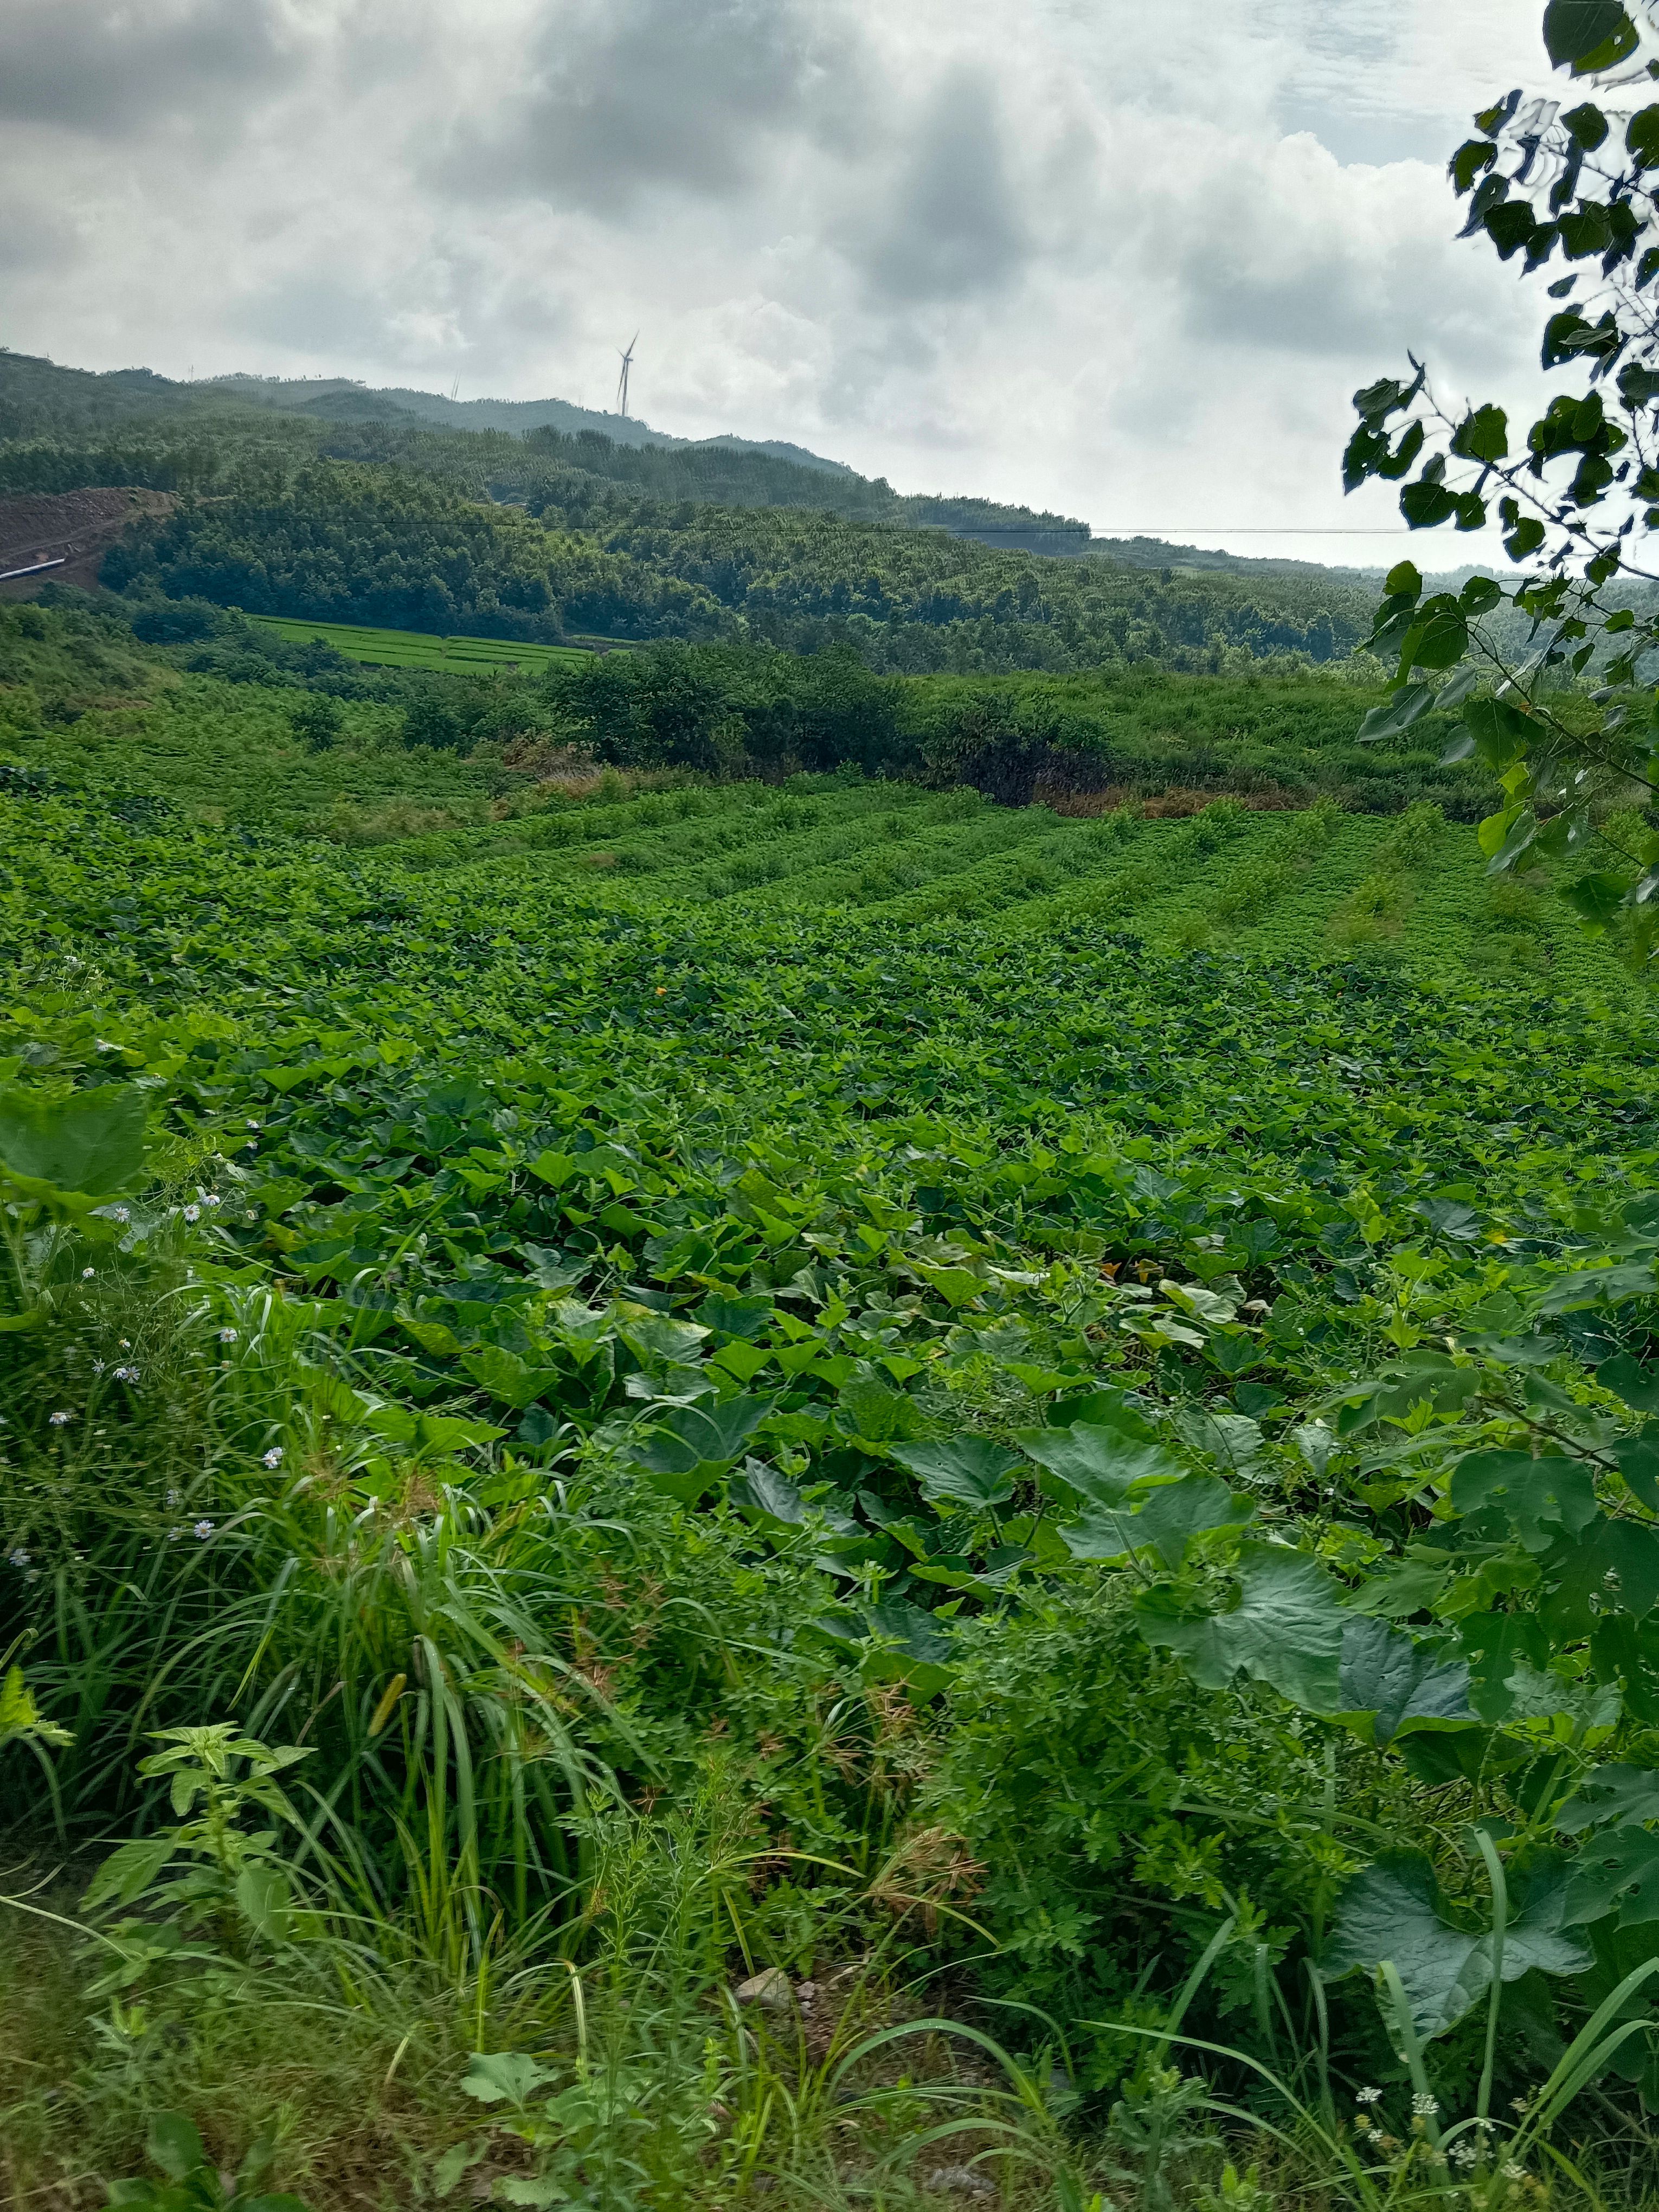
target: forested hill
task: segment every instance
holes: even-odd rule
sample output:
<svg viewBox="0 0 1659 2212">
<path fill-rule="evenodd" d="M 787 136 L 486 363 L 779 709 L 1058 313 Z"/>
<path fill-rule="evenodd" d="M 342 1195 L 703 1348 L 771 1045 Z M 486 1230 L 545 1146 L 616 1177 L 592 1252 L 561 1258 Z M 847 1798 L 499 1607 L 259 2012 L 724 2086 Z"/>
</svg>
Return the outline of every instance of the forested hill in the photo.
<svg viewBox="0 0 1659 2212">
<path fill-rule="evenodd" d="M 873 668 L 896 672 L 1073 670 L 1133 662 L 1203 672 L 1242 658 L 1296 653 L 1320 662 L 1340 657 L 1369 632 L 1376 586 L 1327 572 L 1241 574 L 1131 566 L 1098 552 L 1060 560 L 1003 535 L 984 544 L 937 526 L 945 519 L 1057 531 L 1066 519 L 978 502 L 902 501 L 887 487 L 728 448 L 636 449 L 543 428 L 531 435 L 437 429 L 414 419 L 321 421 L 130 371 L 100 377 L 0 354 L 0 493 L 133 484 L 179 494 L 178 512 L 141 530 L 106 559 L 105 584 L 142 596 L 191 597 L 257 612 L 525 638 L 757 638 L 799 652 L 847 642 Z"/>
<path fill-rule="evenodd" d="M 1000 548 L 1072 555 L 1089 544 L 1089 526 L 1072 517 L 966 496 L 908 495 L 798 447 L 724 436 L 696 442 L 674 439 L 559 402 L 456 402 L 408 390 L 374 392 L 343 380 L 229 378 L 216 383 L 176 384 L 141 369 L 95 374 L 0 351 L 0 440 L 14 447 L 0 489 L 58 489 L 64 463 L 121 462 L 130 480 L 167 489 L 216 489 L 219 471 L 253 454 L 379 460 L 444 474 L 496 498 L 544 497 L 549 483 L 572 471 L 653 500 L 822 509 L 854 520 L 987 533 Z"/>
<path fill-rule="evenodd" d="M 1186 576 L 1004 552 L 939 532 L 856 523 L 822 513 L 635 502 L 628 512 L 575 521 L 550 493 L 539 515 L 471 500 L 444 483 L 398 470 L 322 461 L 295 471 L 286 481 L 185 503 L 167 520 L 143 526 L 105 560 L 105 582 L 131 592 L 198 598 L 258 612 L 529 638 L 597 633 L 617 638 L 754 636 L 800 652 L 849 641 L 872 667 L 893 671 L 1073 669 L 1141 660 L 1188 671 L 1222 668 L 1231 653 L 1302 653 L 1325 661 L 1348 649 L 1369 628 L 1369 595 L 1350 588 L 1335 597 L 1300 584 L 1260 589 L 1231 575 Z"/>
</svg>

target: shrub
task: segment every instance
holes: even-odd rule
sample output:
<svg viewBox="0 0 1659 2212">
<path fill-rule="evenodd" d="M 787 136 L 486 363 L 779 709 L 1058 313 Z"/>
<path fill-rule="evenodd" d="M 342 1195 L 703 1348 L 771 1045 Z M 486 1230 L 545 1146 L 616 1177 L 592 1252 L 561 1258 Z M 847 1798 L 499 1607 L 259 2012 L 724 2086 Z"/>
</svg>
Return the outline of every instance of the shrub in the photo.
<svg viewBox="0 0 1659 2212">
<path fill-rule="evenodd" d="M 338 702 L 324 693 L 309 693 L 302 696 L 290 709 L 290 720 L 295 734 L 310 751 L 319 752 L 331 748 L 337 740 L 343 725 L 343 716 Z"/>
<path fill-rule="evenodd" d="M 143 641 L 154 644 L 175 644 L 197 641 L 211 637 L 225 618 L 222 608 L 198 597 L 176 599 L 157 599 L 142 602 L 129 617 L 134 635 Z"/>
</svg>

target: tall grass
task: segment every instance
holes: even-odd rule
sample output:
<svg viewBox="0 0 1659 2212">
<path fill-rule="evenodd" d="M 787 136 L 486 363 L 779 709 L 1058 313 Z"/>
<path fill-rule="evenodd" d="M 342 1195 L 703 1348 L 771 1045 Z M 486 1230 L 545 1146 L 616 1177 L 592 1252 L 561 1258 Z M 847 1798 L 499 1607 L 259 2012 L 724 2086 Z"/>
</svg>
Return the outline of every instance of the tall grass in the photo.
<svg viewBox="0 0 1659 2212">
<path fill-rule="evenodd" d="M 849 2162 L 892 2157 L 890 2068 L 868 2035 L 890 2029 L 930 1876 L 894 1836 L 895 1796 L 868 1771 L 860 1790 L 826 1755 L 811 1786 L 849 1856 L 778 1844 L 717 1742 L 691 1763 L 661 1729 L 636 1730 L 584 1627 L 651 1545 L 649 1531 L 599 1514 L 563 1474 L 393 1447 L 350 1383 L 352 1346 L 321 1328 L 316 1304 L 234 1276 L 175 1194 L 104 1236 L 37 1219 L 8 1246 L 5 1314 L 43 1313 L 0 1376 L 8 1608 L 23 1626 L 28 1679 L 44 1712 L 70 1731 L 45 1804 L 20 1756 L 0 1764 L 13 1842 L 3 1912 L 30 1989 L 0 2030 L 2 2169 L 17 2203 L 47 2187 L 76 2193 L 141 2165 L 147 2116 L 164 2106 L 189 2110 L 222 2163 L 274 2124 L 283 2179 L 331 2203 L 381 2187 L 389 2167 L 428 2193 L 459 2154 L 488 2176 L 525 2172 L 525 2144 L 462 2093 L 470 2052 L 530 2051 L 562 2095 L 610 2082 L 583 2174 L 595 2203 L 718 2203 L 767 2175 L 835 2203 Z M 170 1835 L 177 1811 L 138 1767 L 158 1731 L 217 1718 L 307 1755 L 289 1766 L 281 1850 L 301 1911 L 246 1950 L 155 1952 L 143 1929 L 166 1929 L 161 1892 L 133 1933 L 102 1929 L 76 1898 L 110 1842 Z M 735 1669 L 736 1635 L 708 1600 L 643 1578 L 634 1642 L 675 1620 L 680 1679 Z M 793 1988 L 828 1937 L 856 1961 L 817 2011 Z M 743 1972 L 780 1977 L 787 2018 L 734 1998 Z M 997 2104 L 970 2081 L 949 2094 L 995 2132 Z"/>
</svg>

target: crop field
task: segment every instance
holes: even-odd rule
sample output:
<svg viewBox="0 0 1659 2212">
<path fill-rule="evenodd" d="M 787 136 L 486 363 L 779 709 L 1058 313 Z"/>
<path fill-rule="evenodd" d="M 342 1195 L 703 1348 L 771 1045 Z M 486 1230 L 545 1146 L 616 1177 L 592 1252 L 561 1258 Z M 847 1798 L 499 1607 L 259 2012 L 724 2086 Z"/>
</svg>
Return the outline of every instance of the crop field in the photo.
<svg viewBox="0 0 1659 2212">
<path fill-rule="evenodd" d="M 276 693 L 169 673 L 140 697 L 40 721 L 0 746 L 0 1135 L 8 1254 L 0 1321 L 0 1656 L 17 1663 L 0 1785 L 28 1795 L 34 1904 L 94 1931 L 90 1966 L 52 1921 L 27 1921 L 31 1996 L 0 2027 L 6 2152 L 19 2193 L 52 2186 L 75 2156 L 137 2160 L 148 2113 L 176 2106 L 218 2142 L 274 2098 L 284 2179 L 317 2207 L 469 2188 L 513 2203 L 905 2205 L 976 2202 L 980 2158 L 1011 2205 L 1100 2206 L 1138 2112 L 1159 2114 L 1164 2204 L 1331 2203 L 1373 2087 L 1396 2144 L 1374 2203 L 1412 2188 L 1413 2097 L 1502 2112 L 1517 2172 L 1550 2169 L 1562 2057 L 1612 1992 L 1641 2032 L 1599 2069 L 1609 2100 L 1653 2091 L 1638 1949 L 1584 1836 L 1606 1790 L 1648 1788 L 1658 1745 L 1646 1516 L 1659 1161 L 1651 1002 L 1539 877 L 1493 889 L 1472 830 L 1437 810 L 1064 813 L 842 771 L 763 783 L 640 773 L 559 779 L 402 745 L 388 707 L 354 701 L 326 748 L 309 750 Z M 1249 2185 L 1175 2138 L 1200 2095 L 1261 2127 Z M 1537 1832 L 1504 1895 L 1523 1976 L 1469 1966 L 1492 1911 L 1486 1840 Z M 1398 2015 L 1378 1966 L 1413 1942 Z M 1178 2031 L 1211 2051 L 1163 2065 Z"/>
<path fill-rule="evenodd" d="M 288 641 L 302 644 L 319 639 L 349 659 L 370 665 L 461 672 L 505 669 L 534 672 L 580 660 L 586 648 L 471 636 L 440 637 L 414 631 L 258 615 L 247 618 Z"/>
</svg>

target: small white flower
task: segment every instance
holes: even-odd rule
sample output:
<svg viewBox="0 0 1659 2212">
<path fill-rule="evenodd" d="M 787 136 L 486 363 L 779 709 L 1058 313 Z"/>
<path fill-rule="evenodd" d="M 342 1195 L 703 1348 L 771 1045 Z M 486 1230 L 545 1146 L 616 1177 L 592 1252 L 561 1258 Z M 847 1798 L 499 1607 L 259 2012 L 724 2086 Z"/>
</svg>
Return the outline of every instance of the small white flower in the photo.
<svg viewBox="0 0 1659 2212">
<path fill-rule="evenodd" d="M 175 1526 L 168 1530 L 168 1541 L 176 1542 L 179 1538 L 182 1533 L 182 1529 Z"/>
<path fill-rule="evenodd" d="M 82 1270 L 82 1280 L 93 1279 L 95 1273 L 94 1269 L 89 1267 Z"/>
<path fill-rule="evenodd" d="M 217 1333 L 218 1340 L 222 1343 L 231 1343 L 238 1340 L 238 1333 L 236 1328 L 227 1327 L 220 1329 Z"/>
<path fill-rule="evenodd" d="M 1478 2146 L 1472 2142 L 1463 2141 L 1453 2146 L 1450 2154 L 1451 2158 L 1461 2166 L 1466 2168 L 1473 2166 L 1477 2161 L 1480 2154 Z"/>
<path fill-rule="evenodd" d="M 215 1524 L 211 1520 L 203 1519 L 194 1524 L 192 1533 L 198 1540 L 204 1540 L 214 1533 Z"/>
<path fill-rule="evenodd" d="M 106 1364 L 100 1359 L 94 1359 L 92 1363 L 92 1370 L 94 1375 L 101 1375 L 105 1370 Z"/>
<path fill-rule="evenodd" d="M 165 1503 L 168 1510 L 175 1510 L 182 1502 L 182 1492 L 175 1488 L 170 1488 L 166 1492 Z"/>
<path fill-rule="evenodd" d="M 62 1426 L 69 1424 L 72 1419 L 72 1413 L 66 1410 L 54 1411 L 49 1418 L 51 1425 Z"/>
<path fill-rule="evenodd" d="M 1356 2094 L 1356 2101 L 1364 2106 L 1371 2106 L 1380 2101 L 1382 2094 L 1380 2088 L 1372 2087 L 1360 2088 Z"/>
<path fill-rule="evenodd" d="M 23 1547 L 20 1546 L 13 1548 L 7 1555 L 9 1564 L 20 1570 L 28 1567 L 32 1555 Z"/>
<path fill-rule="evenodd" d="M 273 1469 L 281 1464 L 284 1456 L 283 1447 L 275 1446 L 269 1449 L 263 1456 L 263 1463 L 266 1468 Z"/>
<path fill-rule="evenodd" d="M 137 1384 L 140 1378 L 140 1371 L 136 1365 L 123 1365 L 113 1370 L 114 1379 L 131 1384 Z"/>
<path fill-rule="evenodd" d="M 1413 2095 L 1412 2107 L 1413 2117 L 1431 2118 L 1438 2114 L 1439 2107 L 1437 2099 L 1425 2093 L 1418 2093 Z"/>
<path fill-rule="evenodd" d="M 259 1122 L 256 1120 L 249 1118 L 246 1122 L 246 1126 L 249 1130 L 257 1132 L 260 1127 Z"/>
<path fill-rule="evenodd" d="M 124 1205 L 117 1205 L 108 1209 L 108 1217 L 119 1224 L 125 1225 L 131 1223 L 131 1216 L 130 1209 Z"/>
<path fill-rule="evenodd" d="M 201 1196 L 203 1204 L 209 1208 L 216 1208 L 222 1204 L 222 1198 L 217 1194 L 203 1193 Z"/>
<path fill-rule="evenodd" d="M 1500 2170 L 1504 2179 L 1511 2182 L 1518 2182 L 1526 2179 L 1526 2170 L 1519 2164 L 1512 2160 L 1504 2163 Z"/>
<path fill-rule="evenodd" d="M 185 1204 L 182 1210 L 183 1219 L 187 1223 L 193 1224 L 199 1221 L 201 1212 L 200 1206 L 194 1203 Z"/>
</svg>

